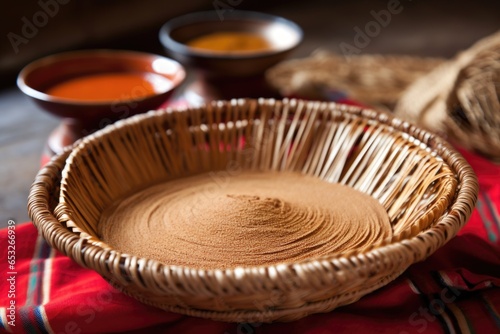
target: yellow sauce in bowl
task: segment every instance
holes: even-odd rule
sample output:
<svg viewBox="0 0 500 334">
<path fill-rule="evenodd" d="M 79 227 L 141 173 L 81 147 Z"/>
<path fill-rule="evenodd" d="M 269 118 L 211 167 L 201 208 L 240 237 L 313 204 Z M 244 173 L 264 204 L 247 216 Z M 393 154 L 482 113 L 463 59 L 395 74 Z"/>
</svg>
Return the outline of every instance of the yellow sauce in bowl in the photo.
<svg viewBox="0 0 500 334">
<path fill-rule="evenodd" d="M 229 53 L 250 52 L 270 50 L 272 47 L 271 43 L 265 38 L 259 34 L 247 32 L 218 32 L 200 36 L 191 40 L 186 44 L 191 47 L 197 49 L 209 51 Z"/>
</svg>

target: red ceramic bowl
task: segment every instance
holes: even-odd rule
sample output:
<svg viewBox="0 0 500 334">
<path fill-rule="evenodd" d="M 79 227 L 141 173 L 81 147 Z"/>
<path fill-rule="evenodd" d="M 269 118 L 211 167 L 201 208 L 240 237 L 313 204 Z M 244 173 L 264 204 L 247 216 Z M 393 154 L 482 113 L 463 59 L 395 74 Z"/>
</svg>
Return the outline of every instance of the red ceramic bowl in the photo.
<svg viewBox="0 0 500 334">
<path fill-rule="evenodd" d="M 157 108 L 164 103 L 184 80 L 186 75 L 184 68 L 176 61 L 162 56 L 139 52 L 116 50 L 83 50 L 52 55 L 35 61 L 26 66 L 18 75 L 17 84 L 21 91 L 29 97 L 44 110 L 52 114 L 63 118 L 62 124 L 54 131 L 49 139 L 49 148 L 52 154 L 61 152 L 63 147 L 71 144 L 76 140 L 117 120 Z M 138 86 L 124 93 L 123 98 L 103 101 L 94 101 L 87 99 L 62 98 L 48 94 L 46 90 L 59 83 L 79 77 L 111 73 L 140 73 L 162 80 L 168 84 L 158 87 L 153 94 L 141 97 L 140 90 L 146 88 Z"/>
<path fill-rule="evenodd" d="M 23 68 L 18 77 L 17 83 L 22 92 L 31 98 L 41 107 L 45 110 L 60 117 L 76 119 L 86 123 L 93 123 L 97 119 L 107 118 L 113 120 L 140 113 L 156 108 L 168 99 L 185 78 L 185 71 L 182 65 L 171 59 L 157 55 L 145 53 L 119 50 L 85 50 L 63 53 L 49 56 L 35 61 Z M 138 98 L 134 97 L 132 92 L 123 92 L 130 95 L 130 99 L 125 99 L 105 101 L 95 101 L 70 99 L 52 96 L 46 93 L 47 89 L 56 84 L 74 78 L 86 75 L 105 73 L 119 73 L 121 72 L 138 72 L 155 74 L 170 80 L 172 85 L 149 96 Z"/>
</svg>

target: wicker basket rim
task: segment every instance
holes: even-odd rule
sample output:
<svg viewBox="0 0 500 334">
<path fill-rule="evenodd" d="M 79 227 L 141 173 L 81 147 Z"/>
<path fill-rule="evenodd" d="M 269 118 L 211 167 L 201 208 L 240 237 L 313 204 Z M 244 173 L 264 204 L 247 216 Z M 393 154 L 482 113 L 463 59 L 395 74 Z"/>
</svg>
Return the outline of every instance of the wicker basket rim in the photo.
<svg viewBox="0 0 500 334">
<path fill-rule="evenodd" d="M 182 273 L 182 277 L 192 276 L 195 271 L 198 276 L 217 278 L 227 275 L 242 279 L 255 278 L 271 280 L 275 277 L 293 275 L 305 272 L 312 274 L 316 271 L 324 271 L 323 264 L 328 264 L 341 268 L 357 265 L 369 265 L 371 256 L 379 252 L 411 248 L 423 243 L 429 243 L 427 255 L 413 260 L 414 262 L 422 260 L 453 237 L 456 232 L 449 226 L 455 226 L 454 218 L 458 219 L 461 227 L 470 215 L 477 199 L 478 184 L 476 175 L 463 157 L 445 141 L 436 135 L 419 128 L 405 121 L 384 113 L 380 113 L 373 110 L 329 102 L 320 102 L 326 103 L 340 111 L 374 120 L 408 134 L 421 142 L 438 154 L 450 167 L 460 180 L 461 184 L 455 199 L 451 205 L 448 214 L 427 230 L 420 231 L 417 235 L 408 239 L 375 248 L 367 252 L 345 257 L 328 256 L 316 259 L 309 259 L 294 263 L 284 263 L 252 267 L 245 267 L 217 269 L 201 269 L 163 264 L 155 260 L 125 254 L 95 245 L 91 245 L 74 232 L 62 231 L 63 235 L 52 234 L 48 237 L 51 243 L 78 262 L 101 273 L 104 268 L 88 266 L 85 254 L 94 254 L 101 253 L 102 265 L 111 258 L 121 263 L 125 260 L 135 263 L 145 270 L 150 269 L 151 273 L 168 272 L 175 275 Z M 185 109 L 176 109 L 168 108 L 162 110 L 134 116 L 128 119 L 122 120 L 79 141 L 71 148 L 66 149 L 64 153 L 52 160 L 39 174 L 48 169 L 53 169 L 57 162 L 67 157 L 65 170 L 71 162 L 71 158 L 84 148 L 86 141 L 98 140 L 102 136 L 110 135 L 113 130 L 126 126 L 133 126 L 134 122 L 150 117 L 158 117 L 160 113 L 181 112 Z M 38 207 L 33 199 L 37 197 L 38 187 L 35 183 L 30 191 L 29 211 L 34 222 L 43 208 Z M 55 223 L 50 220 L 43 219 L 39 225 L 35 224 L 42 231 Z M 215 101 L 212 103 L 245 103 L 252 99 L 235 99 L 230 101 Z M 57 242 L 64 235 L 71 238 L 65 244 L 72 247 L 60 247 Z M 445 235 L 440 243 L 434 243 L 430 242 L 437 235 Z M 302 100 L 284 99 L 283 103 L 295 103 Z M 259 102 L 271 101 L 275 99 L 259 99 Z M 57 221 L 53 213 L 49 211 L 50 217 Z M 312 100 L 305 103 L 317 103 Z M 148 272 L 144 270 L 143 275 Z M 69 241 L 73 242 L 70 246 Z"/>
</svg>

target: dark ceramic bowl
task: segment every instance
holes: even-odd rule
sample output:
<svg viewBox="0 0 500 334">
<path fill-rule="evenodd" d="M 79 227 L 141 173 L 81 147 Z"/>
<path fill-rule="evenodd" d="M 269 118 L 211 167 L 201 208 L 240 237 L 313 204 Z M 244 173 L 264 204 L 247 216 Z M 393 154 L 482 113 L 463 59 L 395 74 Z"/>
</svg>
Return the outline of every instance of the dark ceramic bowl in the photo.
<svg viewBox="0 0 500 334">
<path fill-rule="evenodd" d="M 49 139 L 49 144 L 51 151 L 57 153 L 65 146 L 70 144 L 74 141 L 119 119 L 148 111 L 157 108 L 166 101 L 183 81 L 186 75 L 184 68 L 177 61 L 158 55 L 138 52 L 118 50 L 83 50 L 56 54 L 34 61 L 22 69 L 17 79 L 17 84 L 21 91 L 29 97 L 44 110 L 63 119 L 61 126 L 55 130 Z M 124 92 L 124 98 L 118 100 L 96 101 L 72 99 L 53 96 L 46 93 L 47 89 L 57 84 L 67 80 L 83 76 L 105 73 L 128 73 L 135 72 L 158 76 L 168 79 L 172 83 L 160 88 L 152 95 L 141 97 L 133 92 Z"/>
<path fill-rule="evenodd" d="M 302 30 L 297 24 L 284 18 L 257 12 L 235 10 L 222 12 L 216 10 L 204 12 L 197 12 L 174 18 L 163 25 L 159 34 L 160 40 L 169 55 L 183 64 L 193 67 L 211 76 L 238 77 L 247 77 L 261 74 L 267 69 L 284 59 L 287 55 L 299 45 L 303 36 Z M 268 41 L 271 47 L 263 51 L 239 53 L 227 53 L 202 50 L 190 47 L 185 43 L 208 33 L 223 32 L 250 32 L 259 34 Z"/>
<path fill-rule="evenodd" d="M 114 50 L 83 50 L 52 55 L 35 61 L 25 67 L 18 76 L 17 83 L 22 92 L 31 98 L 41 107 L 45 110 L 60 117 L 77 119 L 85 122 L 103 118 L 118 119 L 126 106 L 129 115 L 140 113 L 157 107 L 167 100 L 174 90 L 185 79 L 185 72 L 183 66 L 173 60 L 157 55 L 130 51 Z M 157 92 L 153 95 L 135 99 L 131 92 L 123 92 L 130 94 L 130 99 L 125 99 L 95 102 L 87 100 L 70 99 L 52 96 L 44 92 L 49 88 L 56 84 L 79 76 L 114 72 L 141 72 L 159 75 L 172 81 L 173 85 Z"/>
</svg>

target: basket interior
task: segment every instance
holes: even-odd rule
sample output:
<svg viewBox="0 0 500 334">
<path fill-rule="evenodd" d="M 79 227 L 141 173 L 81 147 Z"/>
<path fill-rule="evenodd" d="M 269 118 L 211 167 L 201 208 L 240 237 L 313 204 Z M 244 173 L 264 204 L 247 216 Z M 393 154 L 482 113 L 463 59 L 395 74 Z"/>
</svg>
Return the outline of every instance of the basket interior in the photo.
<svg viewBox="0 0 500 334">
<path fill-rule="evenodd" d="M 350 186 L 377 199 L 387 211 L 393 228 L 393 242 L 414 236 L 438 221 L 446 212 L 457 190 L 457 178 L 439 155 L 426 144 L 426 137 L 396 129 L 394 121 L 372 111 L 326 103 L 291 100 L 280 101 L 262 100 L 235 100 L 227 102 L 215 102 L 204 107 L 154 112 L 119 122 L 81 141 L 72 152 L 62 173 L 60 202 L 55 211 L 57 218 L 82 237 L 99 246 L 110 248 L 99 239 L 97 228 L 101 213 L 114 202 L 150 185 L 160 182 L 205 172 L 226 173 L 231 170 L 274 171 L 294 171 L 314 176 L 329 182 L 336 182 Z"/>
</svg>

